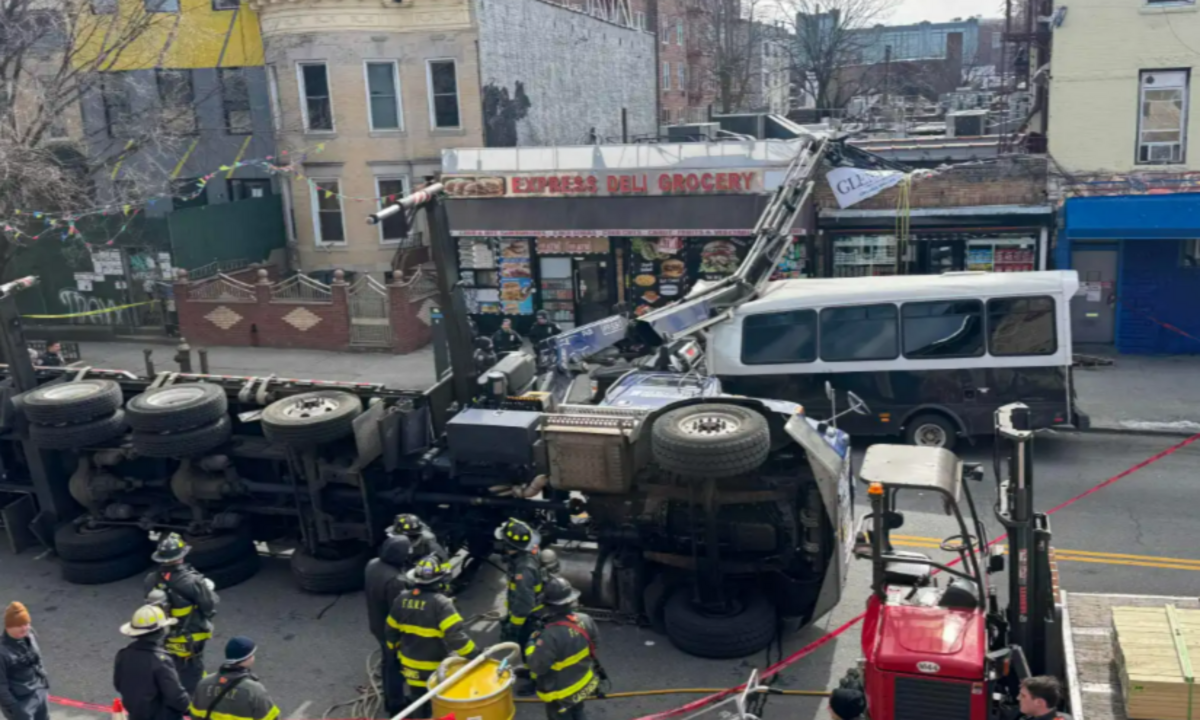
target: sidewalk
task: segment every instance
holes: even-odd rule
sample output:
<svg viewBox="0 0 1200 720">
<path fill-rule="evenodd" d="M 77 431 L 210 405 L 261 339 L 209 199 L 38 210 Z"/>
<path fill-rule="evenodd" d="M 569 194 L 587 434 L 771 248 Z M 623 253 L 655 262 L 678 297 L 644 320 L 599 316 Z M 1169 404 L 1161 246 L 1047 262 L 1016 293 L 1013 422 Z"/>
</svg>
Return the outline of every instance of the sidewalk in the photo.
<svg viewBox="0 0 1200 720">
<path fill-rule="evenodd" d="M 1113 360 L 1112 366 L 1075 367 L 1074 376 L 1079 407 L 1090 416 L 1093 429 L 1189 434 L 1200 433 L 1200 356 L 1154 356 L 1102 355 Z M 1076 351 L 1090 355 L 1101 355 L 1094 351 Z"/>
<path fill-rule="evenodd" d="M 260 376 L 271 374 L 288 378 L 380 383 L 394 389 L 425 390 L 435 382 L 432 345 L 406 355 L 376 353 L 346 353 L 313 350 L 235 347 L 207 347 L 210 374 Z M 84 364 L 99 368 L 127 370 L 139 374 L 146 373 L 142 348 L 153 349 L 152 359 L 157 371 L 178 370 L 178 364 L 174 362 L 177 346 L 128 342 L 79 342 Z M 192 364 L 193 372 L 200 372 L 198 355 L 193 347 Z"/>
</svg>

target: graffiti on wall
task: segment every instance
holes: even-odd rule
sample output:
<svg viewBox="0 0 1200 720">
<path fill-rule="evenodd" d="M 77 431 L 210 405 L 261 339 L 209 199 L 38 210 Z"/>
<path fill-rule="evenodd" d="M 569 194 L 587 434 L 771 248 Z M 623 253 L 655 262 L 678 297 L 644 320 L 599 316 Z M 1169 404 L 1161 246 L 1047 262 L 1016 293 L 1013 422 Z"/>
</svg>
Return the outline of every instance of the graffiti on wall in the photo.
<svg viewBox="0 0 1200 720">
<path fill-rule="evenodd" d="M 494 81 L 488 83 L 484 88 L 482 104 L 485 141 L 486 147 L 517 147 L 519 143 L 518 121 L 526 117 L 532 104 L 525 91 L 524 82 L 515 81 L 515 89 L 511 97 L 507 87 L 497 87 Z"/>
<path fill-rule="evenodd" d="M 107 310 L 111 311 L 71 318 L 71 322 L 75 324 L 108 325 L 127 324 L 127 310 L 112 310 L 119 306 L 115 300 L 92 297 L 85 295 L 75 288 L 64 288 L 59 291 L 58 297 L 67 314 L 73 314 L 86 313 Z"/>
</svg>

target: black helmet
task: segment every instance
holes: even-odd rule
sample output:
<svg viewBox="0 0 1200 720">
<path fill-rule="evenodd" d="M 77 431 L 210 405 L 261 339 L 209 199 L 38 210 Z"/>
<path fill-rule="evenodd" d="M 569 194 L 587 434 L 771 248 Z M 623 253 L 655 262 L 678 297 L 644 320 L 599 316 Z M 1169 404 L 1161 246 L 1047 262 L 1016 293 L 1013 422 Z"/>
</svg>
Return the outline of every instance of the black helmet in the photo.
<svg viewBox="0 0 1200 720">
<path fill-rule="evenodd" d="M 421 585 L 437 584 L 450 574 L 450 565 L 442 562 L 436 555 L 429 555 L 419 561 L 415 567 L 407 573 L 407 578 L 414 583 Z"/>
<path fill-rule="evenodd" d="M 540 535 L 522 520 L 511 518 L 495 530 L 495 538 L 503 542 L 510 547 L 519 550 L 530 550 L 540 542 Z"/>
<path fill-rule="evenodd" d="M 405 513 L 396 516 L 390 532 L 391 535 L 404 535 L 411 538 L 418 537 L 426 527 L 424 522 L 415 514 Z"/>
<path fill-rule="evenodd" d="M 550 318 L 549 313 L 544 309 L 542 310 L 538 310 L 535 316 L 537 320 L 538 319 L 544 319 L 548 321 Z"/>
<path fill-rule="evenodd" d="M 191 548 L 177 533 L 171 533 L 160 540 L 156 550 L 151 557 L 153 561 L 159 563 L 171 563 L 181 561 L 190 552 Z"/>
<path fill-rule="evenodd" d="M 543 591 L 543 602 L 547 605 L 560 607 L 572 605 L 580 596 L 580 592 L 573 587 L 570 582 L 560 576 L 555 576 L 545 583 Z"/>
</svg>

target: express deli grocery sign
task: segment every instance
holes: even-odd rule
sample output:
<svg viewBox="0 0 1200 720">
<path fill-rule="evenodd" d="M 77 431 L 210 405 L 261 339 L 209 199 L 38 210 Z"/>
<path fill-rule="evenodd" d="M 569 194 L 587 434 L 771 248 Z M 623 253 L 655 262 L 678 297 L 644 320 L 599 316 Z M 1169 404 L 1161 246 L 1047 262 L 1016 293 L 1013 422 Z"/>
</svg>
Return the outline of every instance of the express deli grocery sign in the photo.
<svg viewBox="0 0 1200 720">
<path fill-rule="evenodd" d="M 542 197 L 594 197 L 684 195 L 756 194 L 765 192 L 762 170 L 705 170 L 678 172 L 666 171 L 623 173 L 576 173 L 497 175 L 445 175 L 442 180 L 447 196 L 463 198 Z"/>
</svg>

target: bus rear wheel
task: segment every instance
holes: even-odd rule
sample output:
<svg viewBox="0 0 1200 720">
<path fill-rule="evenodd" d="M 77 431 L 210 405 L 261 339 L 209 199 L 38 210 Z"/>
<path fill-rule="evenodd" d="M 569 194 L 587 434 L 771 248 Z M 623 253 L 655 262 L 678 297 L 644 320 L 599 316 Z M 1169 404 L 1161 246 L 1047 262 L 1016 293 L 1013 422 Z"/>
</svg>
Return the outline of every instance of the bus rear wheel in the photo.
<svg viewBox="0 0 1200 720">
<path fill-rule="evenodd" d="M 953 450 L 958 440 L 958 431 L 954 423 L 943 415 L 928 413 L 916 417 L 907 423 L 905 430 L 906 443 L 921 447 L 934 447 Z"/>
</svg>

